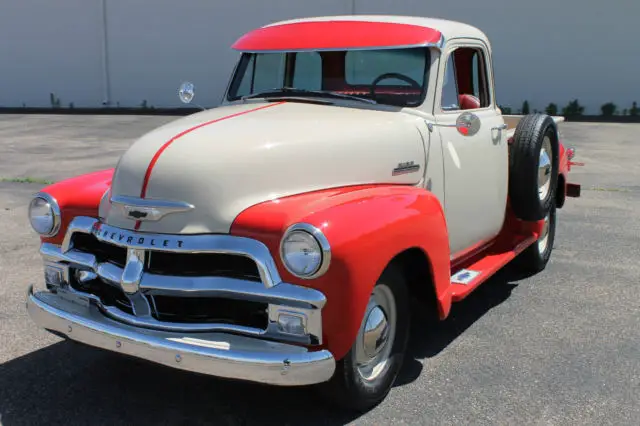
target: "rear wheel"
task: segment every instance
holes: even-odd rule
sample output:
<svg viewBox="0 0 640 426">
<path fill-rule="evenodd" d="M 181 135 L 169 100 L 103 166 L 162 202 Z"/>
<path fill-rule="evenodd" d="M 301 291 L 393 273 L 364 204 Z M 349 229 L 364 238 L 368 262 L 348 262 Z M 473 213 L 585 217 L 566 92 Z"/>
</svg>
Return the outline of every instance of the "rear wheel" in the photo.
<svg viewBox="0 0 640 426">
<path fill-rule="evenodd" d="M 522 270 L 529 273 L 536 273 L 544 270 L 551 256 L 555 239 L 556 221 L 556 210 L 555 203 L 552 203 L 550 210 L 544 219 L 544 223 L 543 228 L 537 241 L 522 252 L 516 259 L 516 265 Z"/>
<path fill-rule="evenodd" d="M 373 289 L 355 342 L 348 354 L 337 363 L 336 370 L 331 380 L 322 387 L 323 394 L 335 403 L 346 408 L 359 411 L 368 410 L 383 400 L 390 391 L 401 368 L 408 341 L 410 316 L 407 288 L 402 272 L 390 266 L 383 274 Z"/>
</svg>

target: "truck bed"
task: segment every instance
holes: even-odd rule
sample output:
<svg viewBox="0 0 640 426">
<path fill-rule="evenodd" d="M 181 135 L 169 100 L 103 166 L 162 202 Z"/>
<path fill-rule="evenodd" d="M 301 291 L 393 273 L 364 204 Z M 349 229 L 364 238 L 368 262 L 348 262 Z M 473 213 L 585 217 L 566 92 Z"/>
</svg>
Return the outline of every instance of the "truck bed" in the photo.
<svg viewBox="0 0 640 426">
<path fill-rule="evenodd" d="M 507 125 L 507 137 L 509 138 L 513 136 L 516 128 L 519 122 L 525 115 L 503 115 L 504 120 Z M 561 116 L 552 116 L 553 120 L 558 124 L 565 121 L 565 118 Z"/>
</svg>

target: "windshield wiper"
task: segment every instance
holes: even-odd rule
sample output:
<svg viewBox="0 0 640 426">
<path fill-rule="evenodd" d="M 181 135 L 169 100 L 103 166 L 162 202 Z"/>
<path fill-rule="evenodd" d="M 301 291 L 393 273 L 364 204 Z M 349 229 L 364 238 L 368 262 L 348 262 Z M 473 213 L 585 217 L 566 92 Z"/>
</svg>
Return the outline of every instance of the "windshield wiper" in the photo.
<svg viewBox="0 0 640 426">
<path fill-rule="evenodd" d="M 331 91 L 311 90 L 288 87 L 284 87 L 280 88 L 276 88 L 254 94 L 243 96 L 241 100 L 263 97 L 271 97 L 284 95 L 314 95 L 322 97 L 329 97 L 347 99 L 355 100 L 371 104 L 376 104 L 378 103 L 374 100 L 353 95 L 344 94 Z"/>
</svg>

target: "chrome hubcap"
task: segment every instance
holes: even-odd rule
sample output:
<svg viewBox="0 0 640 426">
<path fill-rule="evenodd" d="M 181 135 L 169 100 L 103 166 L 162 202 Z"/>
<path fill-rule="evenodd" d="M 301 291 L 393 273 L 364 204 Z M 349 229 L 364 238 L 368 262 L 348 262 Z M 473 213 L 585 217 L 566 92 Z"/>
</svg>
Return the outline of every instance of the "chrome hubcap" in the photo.
<svg viewBox="0 0 640 426">
<path fill-rule="evenodd" d="M 371 381 L 379 377 L 388 363 L 395 336 L 396 313 L 394 297 L 391 291 L 385 284 L 376 286 L 370 298 L 356 343 L 356 359 L 358 372 L 363 379 Z"/>
<path fill-rule="evenodd" d="M 548 196 L 551 180 L 551 172 L 552 166 L 551 162 L 552 154 L 551 142 L 549 137 L 545 137 L 540 151 L 538 175 L 538 191 L 540 200 L 544 200 Z"/>
<path fill-rule="evenodd" d="M 540 236 L 538 240 L 538 249 L 540 254 L 543 255 L 547 249 L 549 237 L 550 221 L 550 214 L 548 213 L 544 220 L 544 224 Z"/>
<path fill-rule="evenodd" d="M 389 328 L 387 319 L 383 311 L 379 306 L 375 306 L 369 314 L 365 325 L 363 343 L 363 349 L 366 356 L 373 359 L 384 348 L 388 340 L 389 333 Z"/>
</svg>

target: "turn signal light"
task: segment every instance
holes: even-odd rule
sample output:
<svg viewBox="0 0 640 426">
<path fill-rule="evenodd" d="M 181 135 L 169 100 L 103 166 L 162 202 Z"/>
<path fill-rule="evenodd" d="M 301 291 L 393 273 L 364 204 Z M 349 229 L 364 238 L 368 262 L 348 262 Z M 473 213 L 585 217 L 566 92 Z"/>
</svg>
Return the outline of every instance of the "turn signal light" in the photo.
<svg viewBox="0 0 640 426">
<path fill-rule="evenodd" d="M 280 314 L 278 317 L 278 328 L 280 332 L 288 334 L 297 335 L 305 335 L 306 333 L 303 318 L 298 316 L 286 314 Z"/>
</svg>

